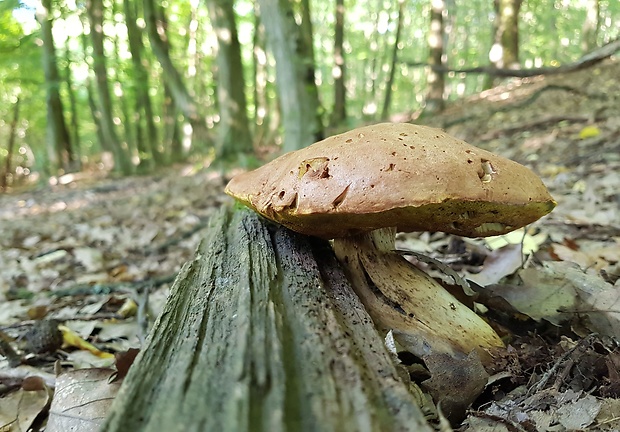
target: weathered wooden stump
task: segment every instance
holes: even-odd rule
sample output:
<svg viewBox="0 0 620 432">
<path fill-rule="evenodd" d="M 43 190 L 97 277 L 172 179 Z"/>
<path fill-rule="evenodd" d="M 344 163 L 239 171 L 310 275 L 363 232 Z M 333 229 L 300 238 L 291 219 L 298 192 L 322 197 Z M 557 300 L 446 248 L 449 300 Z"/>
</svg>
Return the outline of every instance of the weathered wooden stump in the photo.
<svg viewBox="0 0 620 432">
<path fill-rule="evenodd" d="M 223 209 L 212 221 L 195 259 L 184 266 L 175 282 L 168 302 L 153 328 L 146 344 L 126 378 L 102 430 L 113 431 L 430 431 L 422 413 L 398 375 L 389 353 L 361 303 L 352 290 L 326 242 L 301 236 L 282 228 L 270 227 L 251 211 L 244 209 Z"/>
</svg>

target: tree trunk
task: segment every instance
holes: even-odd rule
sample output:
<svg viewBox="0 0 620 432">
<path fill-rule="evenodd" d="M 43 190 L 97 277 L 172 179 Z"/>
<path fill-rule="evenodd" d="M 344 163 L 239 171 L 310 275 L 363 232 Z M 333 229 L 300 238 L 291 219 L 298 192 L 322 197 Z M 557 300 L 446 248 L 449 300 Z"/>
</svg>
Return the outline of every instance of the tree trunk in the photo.
<svg viewBox="0 0 620 432">
<path fill-rule="evenodd" d="M 64 111 L 59 89 L 61 82 L 57 65 L 57 60 L 52 31 L 52 22 L 51 0 L 42 0 L 41 7 L 37 11 L 37 17 L 41 26 L 41 35 L 43 43 L 43 67 L 47 90 L 46 100 L 47 110 L 47 128 L 48 154 L 51 165 L 65 172 L 70 172 L 77 169 L 78 160 L 72 148 L 69 134 L 64 117 Z"/>
<path fill-rule="evenodd" d="M 314 49 L 314 35 L 311 15 L 310 0 L 295 0 L 292 4 L 297 6 L 297 14 L 301 16 L 301 22 L 299 26 L 300 36 L 300 40 L 296 47 L 298 57 L 301 59 L 303 68 L 302 72 L 303 82 L 306 89 L 309 95 L 310 110 L 315 116 L 314 120 L 316 127 L 314 138 L 315 142 L 324 138 L 324 131 L 322 118 L 323 108 L 320 102 L 318 89 L 315 78 L 316 74 L 315 56 Z"/>
<path fill-rule="evenodd" d="M 117 100 L 121 115 L 121 119 L 120 124 L 121 128 L 120 141 L 127 159 L 131 161 L 132 169 L 133 170 L 135 160 L 139 153 L 137 140 L 138 134 L 135 126 L 137 120 L 135 111 L 130 106 L 130 100 L 136 100 L 135 91 L 131 85 L 127 84 L 129 80 L 124 78 L 129 74 L 124 70 L 126 63 L 121 57 L 120 39 L 119 35 L 116 31 L 114 36 L 110 37 L 113 45 L 112 64 L 115 71 L 113 84 L 114 94 Z M 119 15 L 119 2 L 113 1 L 111 9 L 112 22 L 117 25 L 116 19 Z M 128 90 L 132 91 L 129 94 Z"/>
<path fill-rule="evenodd" d="M 261 19 L 265 27 L 267 40 L 276 62 L 276 81 L 284 130 L 284 137 L 282 149 L 286 152 L 305 147 L 322 138 L 323 131 L 318 112 L 319 103 L 314 82 L 314 70 L 313 59 L 308 57 L 312 52 L 309 48 L 303 46 L 307 41 L 307 29 L 305 39 L 301 26 L 296 25 L 294 13 L 290 0 L 259 0 Z"/>
<path fill-rule="evenodd" d="M 258 4 L 254 3 L 255 18 L 254 23 L 253 50 L 253 74 L 254 90 L 253 94 L 254 110 L 254 139 L 257 145 L 262 145 L 271 134 L 270 123 L 273 114 L 270 105 L 270 100 L 267 95 L 268 81 L 268 74 L 267 55 L 265 45 L 265 29 L 260 17 Z"/>
<path fill-rule="evenodd" d="M 90 24 L 90 32 L 93 49 L 93 67 L 95 75 L 99 100 L 99 108 L 101 129 L 103 137 L 106 142 L 102 147 L 108 146 L 114 155 L 115 169 L 120 170 L 124 174 L 129 174 L 132 170 L 132 165 L 127 153 L 123 149 L 115 129 L 113 118 L 113 110 L 105 59 L 103 25 L 103 4 L 102 0 L 88 0 L 86 6 Z"/>
<path fill-rule="evenodd" d="M 381 337 L 346 279 L 327 242 L 298 235 L 282 228 L 271 228 L 251 210 L 241 209 L 231 214 L 227 210 L 214 217 L 194 260 L 184 266 L 174 284 L 166 306 L 153 328 L 144 348 L 129 371 L 102 430 L 106 432 L 163 430 L 168 431 L 338 431 L 431 431 L 407 387 L 401 380 Z"/>
<path fill-rule="evenodd" d="M 519 66 L 519 33 L 518 29 L 519 15 L 522 0 L 498 0 L 498 6 L 499 20 L 498 33 L 495 38 L 496 42 L 494 48 L 496 52 L 492 59 L 493 64 L 500 69 L 517 69 Z"/>
<path fill-rule="evenodd" d="M 9 128 L 9 132 L 7 150 L 3 172 L 0 178 L 0 189 L 2 192 L 6 192 L 9 185 L 8 177 L 12 177 L 12 160 L 14 152 L 16 132 L 19 115 L 20 100 L 18 97 L 13 108 L 13 118 Z"/>
<path fill-rule="evenodd" d="M 144 15 L 148 37 L 150 42 L 152 51 L 163 69 L 163 77 L 169 89 L 174 101 L 176 107 L 186 118 L 193 128 L 193 135 L 196 142 L 205 145 L 209 142 L 209 135 L 205 120 L 193 98 L 190 94 L 185 84 L 181 75 L 173 64 L 169 54 L 168 39 L 167 41 L 166 30 L 167 24 L 164 16 L 158 17 L 158 11 L 155 7 L 155 0 L 143 0 Z M 159 13 L 163 14 L 163 9 L 159 9 Z"/>
<path fill-rule="evenodd" d="M 334 63 L 332 73 L 334 80 L 334 105 L 330 121 L 331 125 L 334 127 L 346 120 L 346 88 L 344 42 L 344 15 L 345 11 L 344 0 L 336 0 L 335 17 L 334 44 L 334 48 L 333 59 Z"/>
<path fill-rule="evenodd" d="M 427 79 L 428 92 L 426 98 L 426 105 L 423 111 L 430 114 L 442 111 L 444 107 L 445 77 L 444 73 L 433 69 L 432 66 L 444 66 L 444 37 L 445 31 L 444 14 L 446 10 L 445 0 L 431 0 L 430 29 L 428 38 L 429 50 L 429 64 L 432 68 L 428 68 Z"/>
<path fill-rule="evenodd" d="M 392 56 L 389 75 L 386 85 L 386 91 L 381 116 L 384 121 L 389 117 L 389 110 L 391 102 L 395 72 L 397 64 L 399 46 L 402 31 L 404 14 L 404 0 L 399 0 L 398 16 L 397 21 L 397 28 L 394 45 L 393 44 Z"/>
<path fill-rule="evenodd" d="M 241 51 L 237 33 L 236 19 L 232 1 L 226 0 L 208 0 L 207 4 L 212 25 L 218 40 L 217 65 L 216 77 L 220 120 L 218 126 L 219 136 L 216 147 L 216 156 L 225 159 L 231 159 L 243 153 L 249 154 L 253 152 L 252 134 L 249 128 L 245 90 L 245 83 L 241 58 Z"/>
<path fill-rule="evenodd" d="M 80 125 L 78 107 L 73 82 L 71 66 L 72 64 L 71 51 L 69 44 L 70 39 L 67 37 L 65 44 L 65 59 L 66 63 L 65 72 L 65 81 L 67 85 L 67 91 L 69 99 L 70 113 L 70 136 L 71 147 L 74 153 L 75 165 L 75 169 L 78 170 L 81 168 L 80 152 L 81 154 Z"/>
<path fill-rule="evenodd" d="M 365 88 L 367 90 L 366 102 L 362 109 L 362 114 L 366 120 L 371 120 L 376 117 L 378 109 L 377 90 L 380 72 L 384 61 L 380 57 L 385 50 L 385 37 L 379 33 L 380 18 L 384 3 L 382 0 L 377 0 L 376 19 L 373 26 L 373 31 L 371 35 L 372 39 L 368 41 L 369 47 L 369 55 L 371 59 L 363 61 L 365 65 L 362 69 L 364 75 L 361 79 L 365 82 Z M 391 15 L 388 12 L 388 17 Z"/>
<path fill-rule="evenodd" d="M 163 155 L 159 149 L 160 144 L 158 131 L 154 121 L 154 115 L 149 90 L 149 75 L 143 58 L 144 48 L 142 33 L 136 25 L 137 14 L 135 10 L 135 2 L 131 0 L 123 0 L 123 5 L 128 35 L 129 47 L 132 59 L 134 84 L 136 99 L 136 118 L 137 144 L 140 158 L 139 169 L 147 170 L 154 165 L 164 165 Z"/>
<path fill-rule="evenodd" d="M 170 149 L 168 158 L 169 162 L 174 163 L 185 161 L 186 155 L 183 148 L 179 122 L 177 118 L 179 113 L 176 107 L 170 90 L 168 85 L 164 84 L 163 118 L 164 128 L 164 147 Z"/>
<path fill-rule="evenodd" d="M 588 0 L 586 7 L 586 16 L 582 28 L 581 45 L 583 53 L 587 53 L 589 52 L 597 47 L 597 39 L 600 23 L 600 0 Z"/>
</svg>

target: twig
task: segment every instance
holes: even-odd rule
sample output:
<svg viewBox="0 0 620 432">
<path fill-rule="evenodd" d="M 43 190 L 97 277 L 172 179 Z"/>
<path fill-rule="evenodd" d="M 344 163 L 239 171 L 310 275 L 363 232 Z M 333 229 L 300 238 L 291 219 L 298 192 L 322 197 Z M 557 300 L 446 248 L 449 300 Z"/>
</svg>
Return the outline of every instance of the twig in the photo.
<svg viewBox="0 0 620 432">
<path fill-rule="evenodd" d="M 116 292 L 122 292 L 135 291 L 147 286 L 155 287 L 164 284 L 173 282 L 177 275 L 177 272 L 171 274 L 157 277 L 152 279 L 142 280 L 138 281 L 91 285 L 87 284 L 77 284 L 64 289 L 51 292 L 51 295 L 55 297 L 61 297 L 79 295 L 91 295 L 89 294 L 104 295 Z"/>
<path fill-rule="evenodd" d="M 531 387 L 528 391 L 528 396 L 540 392 L 545 386 L 550 379 L 560 368 L 569 357 L 576 351 L 583 351 L 591 342 L 594 337 L 594 333 L 577 342 L 579 343 L 563 354 L 543 376 L 540 381 Z M 573 360 L 566 365 L 572 367 L 574 360 Z M 568 372 L 564 371 L 562 375 L 565 377 Z M 555 389 L 557 381 L 553 384 Z M 557 389 L 559 389 L 559 385 Z"/>
</svg>

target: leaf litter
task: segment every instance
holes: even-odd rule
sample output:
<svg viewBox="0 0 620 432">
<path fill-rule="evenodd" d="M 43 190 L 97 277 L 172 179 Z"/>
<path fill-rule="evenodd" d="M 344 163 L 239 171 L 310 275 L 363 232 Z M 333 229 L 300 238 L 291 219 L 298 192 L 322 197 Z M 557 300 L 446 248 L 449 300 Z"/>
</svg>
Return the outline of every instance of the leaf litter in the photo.
<svg viewBox="0 0 620 432">
<path fill-rule="evenodd" d="M 465 302 L 483 315 L 504 339 L 508 348 L 491 353 L 494 361 L 484 372 L 475 361 L 456 366 L 475 389 L 461 392 L 446 389 L 443 377 L 454 373 L 455 364 L 438 361 L 428 365 L 403 351 L 397 354 L 426 411 L 443 427 L 439 393 L 453 392 L 451 403 L 466 412 L 459 430 L 480 431 L 517 430 L 536 431 L 620 430 L 620 348 L 618 341 L 620 310 L 620 121 L 620 105 L 615 87 L 620 64 L 609 61 L 591 70 L 553 77 L 516 80 L 452 106 L 427 122 L 467 141 L 526 164 L 542 176 L 559 205 L 551 215 L 525 229 L 494 239 L 464 239 L 437 233 L 399 234 L 396 247 L 432 257 L 414 261 L 448 287 L 462 283 L 444 275 L 443 265 L 448 265 L 476 291 L 473 296 L 461 294 Z M 94 184 L 73 183 L 0 197 L 0 342 L 0 429 L 11 423 L 32 429 L 63 430 L 64 413 L 72 413 L 72 426 L 96 425 L 103 416 L 119 385 L 152 322 L 160 310 L 178 268 L 192 256 L 209 217 L 226 199 L 222 193 L 224 181 L 218 173 L 206 170 L 184 176 L 175 171 L 157 176 L 104 180 Z M 61 347 L 51 343 L 39 354 L 28 348 L 28 332 L 45 320 L 49 331 L 63 333 Z M 8 344 L 15 352 L 19 365 L 10 366 L 4 348 Z M 85 341 L 68 346 L 66 333 Z M 69 385 L 76 391 L 71 398 L 62 397 Z M 90 411 L 74 411 L 83 403 L 92 406 Z M 471 394 L 481 391 L 481 395 L 472 401 Z"/>
</svg>

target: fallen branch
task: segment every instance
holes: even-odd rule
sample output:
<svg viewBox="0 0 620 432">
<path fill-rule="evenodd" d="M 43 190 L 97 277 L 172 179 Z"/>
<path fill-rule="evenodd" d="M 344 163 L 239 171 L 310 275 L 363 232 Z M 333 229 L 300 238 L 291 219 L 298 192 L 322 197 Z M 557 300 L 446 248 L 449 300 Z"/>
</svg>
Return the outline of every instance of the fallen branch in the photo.
<svg viewBox="0 0 620 432">
<path fill-rule="evenodd" d="M 620 39 L 617 39 L 603 46 L 588 53 L 575 62 L 556 67 L 547 67 L 524 69 L 506 69 L 496 68 L 492 66 L 483 66 L 477 67 L 456 69 L 439 65 L 431 65 L 427 63 L 419 62 L 403 61 L 407 66 L 414 67 L 427 67 L 438 73 L 447 73 L 486 74 L 499 77 L 514 77 L 523 78 L 541 75 L 550 75 L 578 71 L 592 66 L 610 57 L 618 51 L 620 51 Z"/>
</svg>

